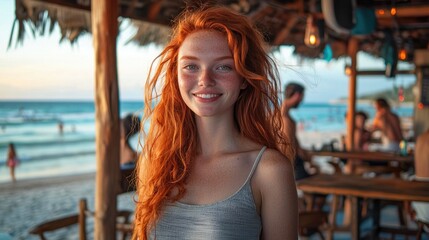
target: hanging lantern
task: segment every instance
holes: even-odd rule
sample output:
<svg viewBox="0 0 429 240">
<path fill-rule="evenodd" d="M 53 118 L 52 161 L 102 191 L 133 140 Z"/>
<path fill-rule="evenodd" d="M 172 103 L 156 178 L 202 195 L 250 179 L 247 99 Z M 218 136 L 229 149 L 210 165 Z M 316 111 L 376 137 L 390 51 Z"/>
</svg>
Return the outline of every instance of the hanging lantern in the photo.
<svg viewBox="0 0 429 240">
<path fill-rule="evenodd" d="M 318 47 L 320 44 L 320 37 L 319 30 L 315 23 L 314 22 L 313 18 L 310 14 L 307 18 L 307 22 L 306 26 L 304 42 L 306 46 L 313 48 Z"/>
</svg>

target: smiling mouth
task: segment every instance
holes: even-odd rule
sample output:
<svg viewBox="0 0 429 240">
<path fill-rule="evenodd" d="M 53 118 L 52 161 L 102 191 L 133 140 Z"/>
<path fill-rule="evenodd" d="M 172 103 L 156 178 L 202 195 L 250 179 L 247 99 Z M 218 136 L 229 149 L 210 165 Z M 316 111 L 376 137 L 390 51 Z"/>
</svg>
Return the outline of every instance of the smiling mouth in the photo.
<svg viewBox="0 0 429 240">
<path fill-rule="evenodd" d="M 195 96 L 200 98 L 207 99 L 219 97 L 221 94 L 194 94 Z"/>
</svg>

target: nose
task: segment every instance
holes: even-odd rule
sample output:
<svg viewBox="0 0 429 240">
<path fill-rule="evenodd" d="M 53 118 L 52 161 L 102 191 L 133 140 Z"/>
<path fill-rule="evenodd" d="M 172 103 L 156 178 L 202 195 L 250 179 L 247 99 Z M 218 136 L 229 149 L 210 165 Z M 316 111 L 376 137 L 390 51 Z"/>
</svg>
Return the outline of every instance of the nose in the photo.
<svg viewBox="0 0 429 240">
<path fill-rule="evenodd" d="M 215 82 L 210 71 L 211 70 L 205 69 L 203 71 L 202 69 L 200 76 L 199 74 L 199 79 L 198 84 L 201 86 L 214 86 L 215 84 Z"/>
</svg>

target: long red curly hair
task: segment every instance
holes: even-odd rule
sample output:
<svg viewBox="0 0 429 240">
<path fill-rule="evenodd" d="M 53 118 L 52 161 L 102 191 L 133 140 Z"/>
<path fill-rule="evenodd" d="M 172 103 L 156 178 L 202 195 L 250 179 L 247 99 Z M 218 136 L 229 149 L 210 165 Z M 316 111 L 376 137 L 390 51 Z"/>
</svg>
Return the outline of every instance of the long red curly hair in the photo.
<svg viewBox="0 0 429 240">
<path fill-rule="evenodd" d="M 243 89 L 235 105 L 235 119 L 237 127 L 241 134 L 255 142 L 281 151 L 292 160 L 294 151 L 290 144 L 282 134 L 282 121 L 278 97 L 279 83 L 278 71 L 272 58 L 268 56 L 262 36 L 250 22 L 247 18 L 224 7 L 200 7 L 195 10 L 186 10 L 178 17 L 173 28 L 172 39 L 157 58 L 158 64 L 153 71 L 154 62 L 151 67 L 145 91 L 145 111 L 142 121 L 150 121 L 150 127 L 144 138 L 143 153 L 138 161 L 136 174 L 137 194 L 135 217 L 135 226 L 133 238 L 146 240 L 151 229 L 155 224 L 162 211 L 163 204 L 167 201 L 178 201 L 185 193 L 185 185 L 191 163 L 199 148 L 196 125 L 193 113 L 182 100 L 178 85 L 177 55 L 182 43 L 189 34 L 203 30 L 218 31 L 225 35 L 233 57 L 236 71 L 247 81 L 248 87 Z"/>
</svg>

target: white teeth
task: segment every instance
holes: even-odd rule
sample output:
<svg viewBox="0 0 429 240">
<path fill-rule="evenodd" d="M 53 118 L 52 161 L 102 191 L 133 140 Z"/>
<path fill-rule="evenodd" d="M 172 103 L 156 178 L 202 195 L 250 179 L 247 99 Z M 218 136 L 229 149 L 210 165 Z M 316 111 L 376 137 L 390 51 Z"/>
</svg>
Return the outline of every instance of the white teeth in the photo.
<svg viewBox="0 0 429 240">
<path fill-rule="evenodd" d="M 218 94 L 196 94 L 196 96 L 202 98 L 206 99 L 213 98 L 219 96 Z"/>
</svg>

